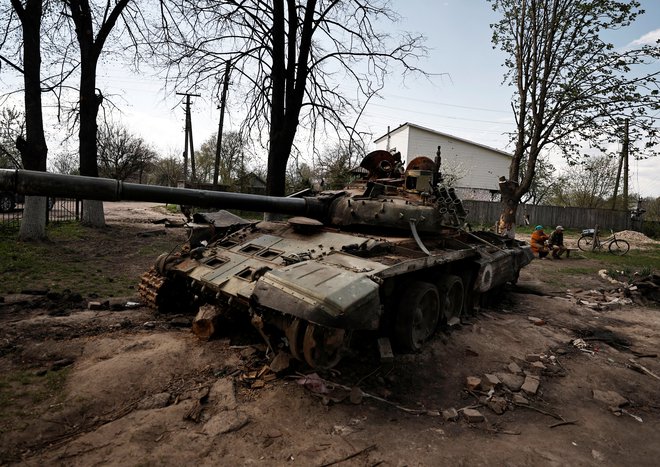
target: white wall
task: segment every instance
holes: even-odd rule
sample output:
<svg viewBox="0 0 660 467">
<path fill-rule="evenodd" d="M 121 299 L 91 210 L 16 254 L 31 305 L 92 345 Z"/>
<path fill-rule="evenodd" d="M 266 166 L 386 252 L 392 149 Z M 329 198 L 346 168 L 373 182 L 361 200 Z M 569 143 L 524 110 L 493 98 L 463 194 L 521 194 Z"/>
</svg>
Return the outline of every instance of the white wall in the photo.
<svg viewBox="0 0 660 467">
<path fill-rule="evenodd" d="M 511 158 L 497 151 L 415 127 L 406 126 L 390 136 L 390 148 L 395 148 L 402 153 L 402 160 L 409 161 L 419 156 L 424 156 L 434 159 L 439 145 L 441 146 L 441 154 L 442 160 L 441 171 L 452 173 L 458 177 L 455 186 L 488 190 L 499 190 L 498 179 L 502 175 L 507 176 Z M 385 138 L 376 144 L 377 149 L 386 149 L 387 139 Z"/>
</svg>

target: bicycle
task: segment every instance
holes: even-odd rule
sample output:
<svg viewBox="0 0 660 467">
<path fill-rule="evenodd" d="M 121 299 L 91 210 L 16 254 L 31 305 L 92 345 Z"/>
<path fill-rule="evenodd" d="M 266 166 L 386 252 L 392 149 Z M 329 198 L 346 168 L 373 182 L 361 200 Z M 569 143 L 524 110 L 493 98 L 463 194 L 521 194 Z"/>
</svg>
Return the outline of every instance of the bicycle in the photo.
<svg viewBox="0 0 660 467">
<path fill-rule="evenodd" d="M 610 229 L 611 236 L 601 241 L 598 229 L 587 229 L 582 231 L 582 235 L 578 240 L 578 248 L 583 251 L 604 251 L 606 247 L 610 253 L 621 256 L 626 254 L 629 251 L 630 247 L 629 243 L 625 240 L 621 239 L 617 239 L 613 231 Z"/>
</svg>

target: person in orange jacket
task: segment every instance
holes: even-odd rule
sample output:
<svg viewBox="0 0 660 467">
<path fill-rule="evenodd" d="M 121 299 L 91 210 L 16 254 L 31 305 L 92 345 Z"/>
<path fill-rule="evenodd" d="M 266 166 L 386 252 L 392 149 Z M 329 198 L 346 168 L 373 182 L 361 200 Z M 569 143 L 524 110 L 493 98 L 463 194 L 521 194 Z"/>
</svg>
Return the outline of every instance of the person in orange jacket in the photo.
<svg viewBox="0 0 660 467">
<path fill-rule="evenodd" d="M 534 253 L 541 259 L 545 258 L 548 254 L 549 250 L 545 243 L 548 240 L 549 236 L 543 232 L 543 225 L 537 225 L 534 231 L 531 236 L 531 248 Z"/>
</svg>

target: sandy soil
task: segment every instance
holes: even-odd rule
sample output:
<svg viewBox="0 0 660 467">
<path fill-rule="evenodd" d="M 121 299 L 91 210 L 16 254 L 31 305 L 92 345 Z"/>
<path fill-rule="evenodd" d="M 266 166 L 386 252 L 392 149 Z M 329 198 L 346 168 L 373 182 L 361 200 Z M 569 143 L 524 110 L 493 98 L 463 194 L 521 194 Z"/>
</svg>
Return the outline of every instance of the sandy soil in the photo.
<svg viewBox="0 0 660 467">
<path fill-rule="evenodd" d="M 22 295 L 6 296 L 0 306 L 0 369 L 4 375 L 15 374 L 0 423 L 0 463 L 34 465 L 389 465 L 656 465 L 660 454 L 660 379 L 630 369 L 630 358 L 655 375 L 660 375 L 660 362 L 655 355 L 660 347 L 660 309 L 656 306 L 623 305 L 600 311 L 578 304 L 574 289 L 610 289 L 615 287 L 597 276 L 582 276 L 568 295 L 566 289 L 543 280 L 545 270 L 570 267 L 574 261 L 536 261 L 523 271 L 518 288 L 509 291 L 501 305 L 469 317 L 456 329 L 439 332 L 418 355 L 397 355 L 392 363 L 380 364 L 374 344 L 367 339 L 335 369 L 302 386 L 299 375 L 310 371 L 295 363 L 271 381 L 256 376 L 270 360 L 256 336 L 243 330 L 227 330 L 225 338 L 200 343 L 189 331 L 189 317 L 158 315 L 148 308 L 92 311 L 62 299 L 54 305 L 47 298 Z M 539 389 L 533 396 L 498 385 L 489 401 L 485 373 L 512 380 L 512 363 L 539 378 Z M 119 233 L 123 223 L 141 224 L 146 217 L 164 217 L 144 203 L 118 203 L 107 208 L 107 219 Z M 474 408 L 486 417 L 484 422 L 469 422 L 460 409 L 458 421 L 445 420 L 442 410 Z M 465 387 L 468 376 L 481 377 L 482 385 L 471 390 Z M 586 347 L 580 350 L 571 342 L 581 337 Z M 173 245 L 180 241 L 181 232 L 172 234 Z"/>
</svg>

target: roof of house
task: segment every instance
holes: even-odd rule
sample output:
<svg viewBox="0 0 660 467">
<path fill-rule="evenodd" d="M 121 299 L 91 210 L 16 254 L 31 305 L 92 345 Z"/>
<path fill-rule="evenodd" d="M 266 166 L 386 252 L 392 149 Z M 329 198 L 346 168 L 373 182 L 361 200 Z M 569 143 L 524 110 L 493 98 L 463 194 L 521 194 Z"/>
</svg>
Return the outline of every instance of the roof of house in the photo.
<svg viewBox="0 0 660 467">
<path fill-rule="evenodd" d="M 441 132 L 412 123 L 407 122 L 392 130 L 388 133 L 390 134 L 397 132 L 406 126 L 415 128 L 449 138 L 463 142 L 489 150 L 490 150 L 509 157 L 513 157 L 510 153 L 462 138 L 446 133 Z M 386 133 L 373 141 L 377 143 L 384 139 L 389 135 Z"/>
</svg>

